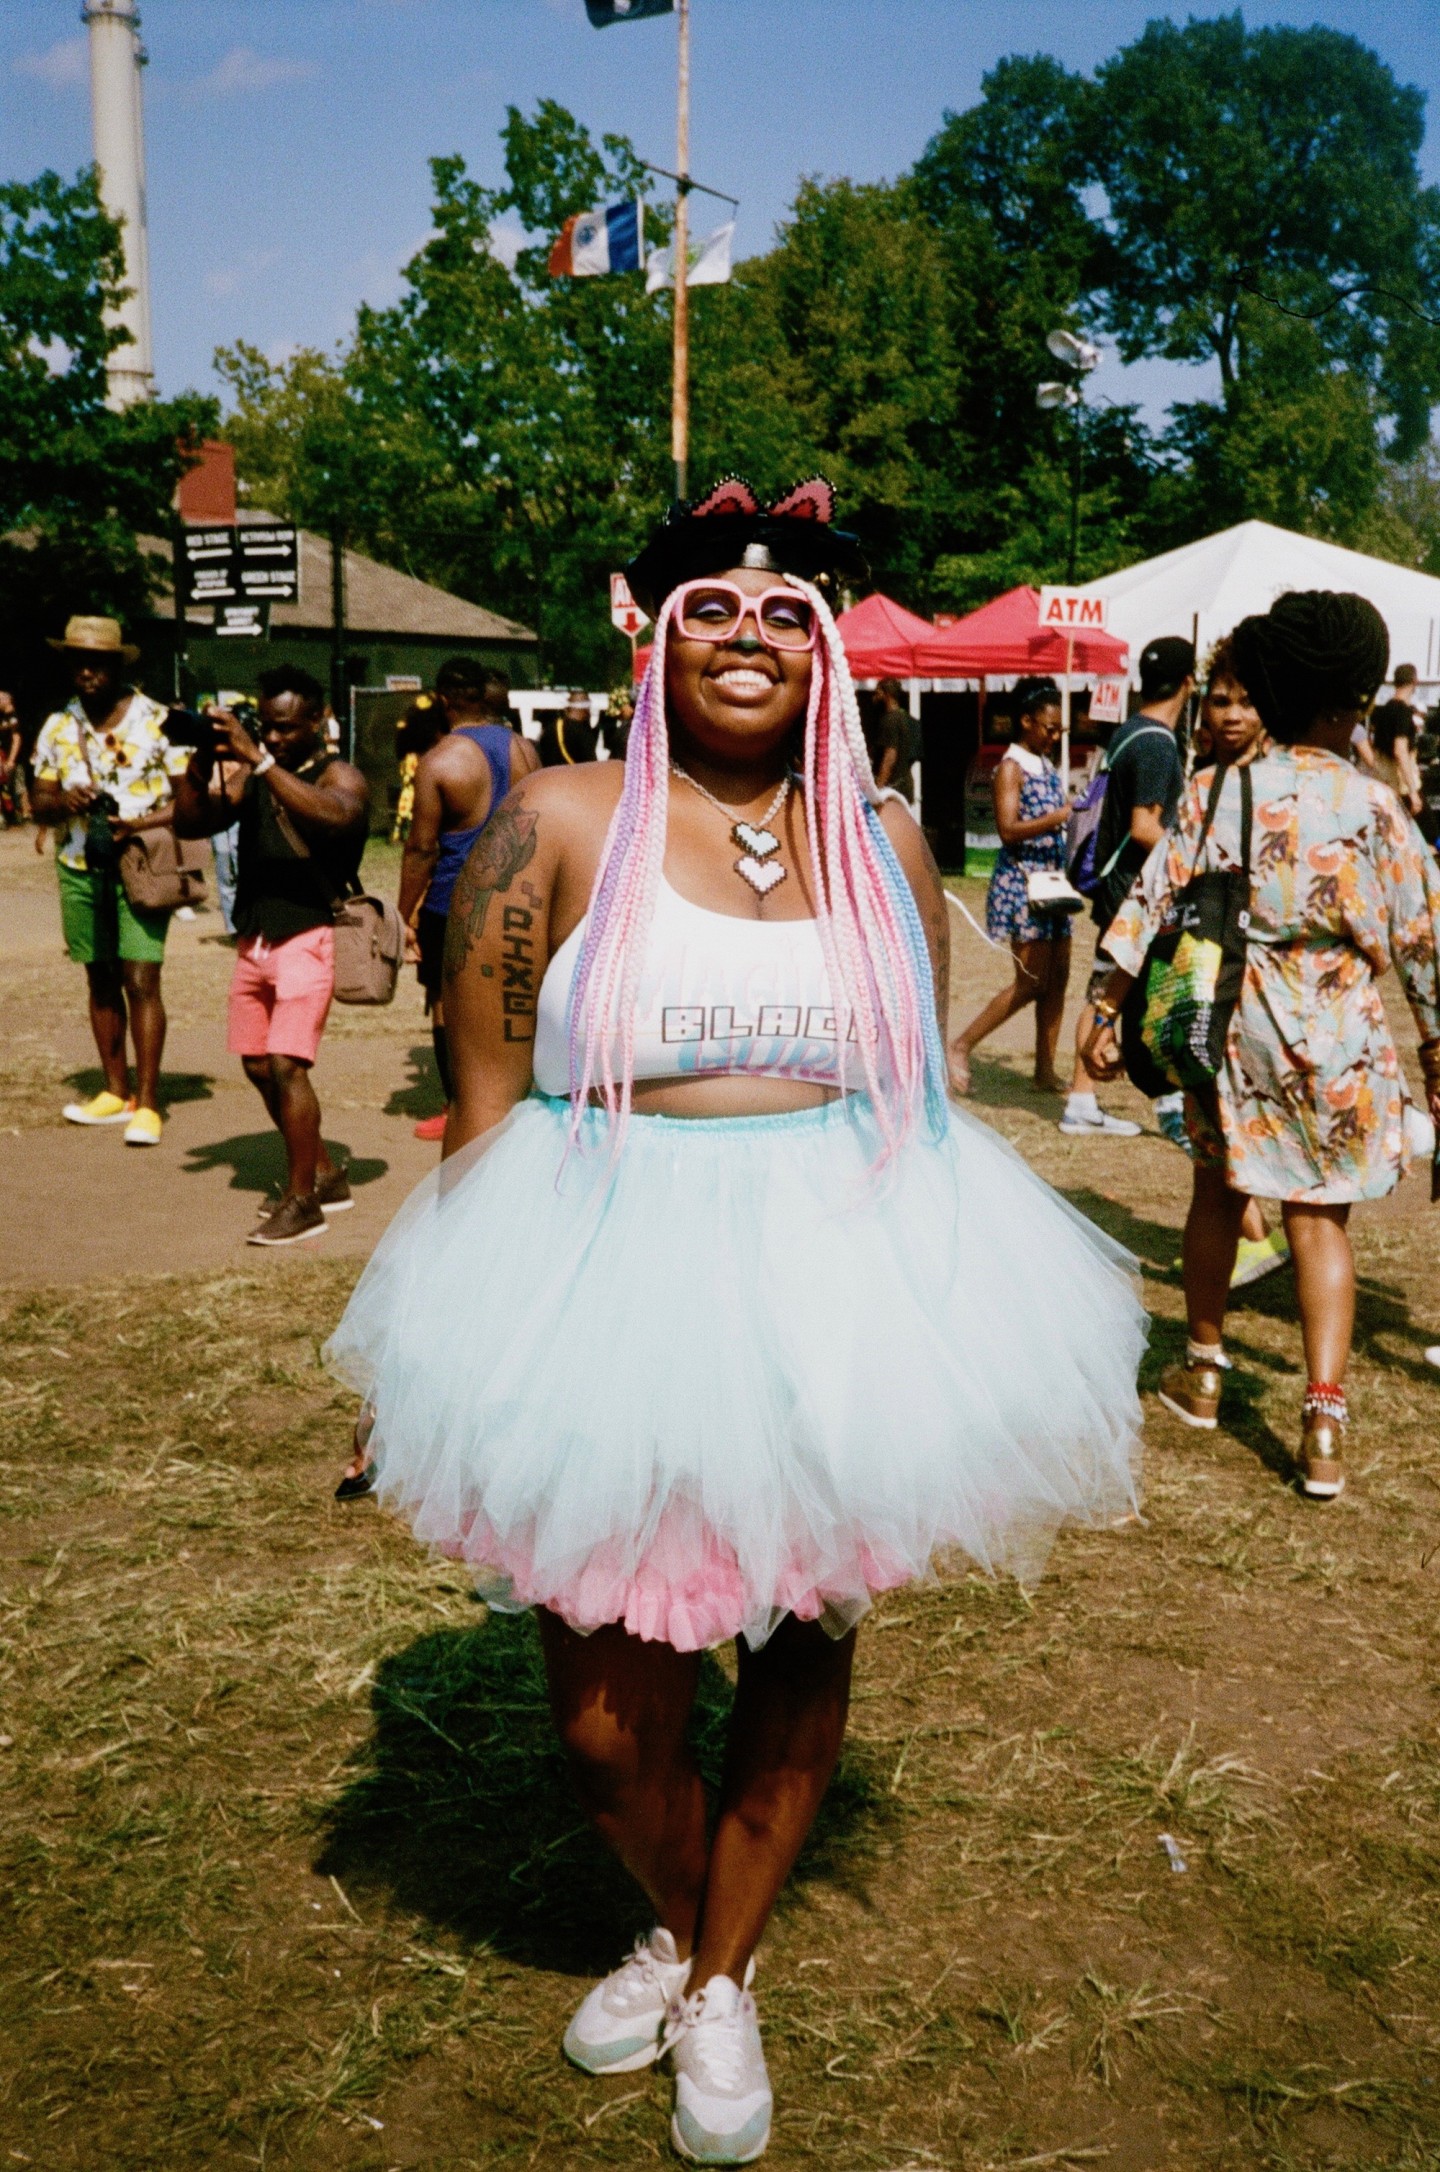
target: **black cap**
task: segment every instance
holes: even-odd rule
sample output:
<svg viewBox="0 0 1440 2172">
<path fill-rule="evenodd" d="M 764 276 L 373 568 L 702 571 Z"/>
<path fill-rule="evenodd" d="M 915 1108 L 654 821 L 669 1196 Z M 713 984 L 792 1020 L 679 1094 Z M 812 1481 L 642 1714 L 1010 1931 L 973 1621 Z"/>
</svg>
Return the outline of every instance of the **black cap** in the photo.
<svg viewBox="0 0 1440 2172">
<path fill-rule="evenodd" d="M 1146 645 L 1139 656 L 1139 672 L 1142 696 L 1164 699 L 1178 692 L 1186 679 L 1195 676 L 1196 654 L 1193 643 L 1181 637 L 1159 637 Z"/>
</svg>

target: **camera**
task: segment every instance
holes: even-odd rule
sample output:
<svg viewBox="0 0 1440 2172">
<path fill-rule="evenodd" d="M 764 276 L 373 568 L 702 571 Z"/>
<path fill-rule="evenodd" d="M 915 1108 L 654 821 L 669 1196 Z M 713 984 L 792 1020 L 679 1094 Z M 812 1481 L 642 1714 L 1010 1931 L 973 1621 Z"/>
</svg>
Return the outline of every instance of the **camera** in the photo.
<svg viewBox="0 0 1440 2172">
<path fill-rule="evenodd" d="M 112 822 L 119 812 L 118 800 L 109 793 L 97 792 L 86 809 L 84 853 L 86 869 L 92 873 L 112 873 L 117 864 L 121 848 L 114 836 Z"/>
</svg>

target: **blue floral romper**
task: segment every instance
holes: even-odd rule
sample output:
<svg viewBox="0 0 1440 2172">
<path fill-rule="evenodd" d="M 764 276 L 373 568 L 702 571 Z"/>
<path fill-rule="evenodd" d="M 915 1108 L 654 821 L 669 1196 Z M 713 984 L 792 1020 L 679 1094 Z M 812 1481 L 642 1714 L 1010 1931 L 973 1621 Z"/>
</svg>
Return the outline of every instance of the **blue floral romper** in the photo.
<svg viewBox="0 0 1440 2172">
<path fill-rule="evenodd" d="M 988 889 L 986 917 L 988 934 L 995 940 L 1009 942 L 1066 939 L 1070 932 L 1070 914 L 1058 909 L 1034 911 L 1028 903 L 1026 873 L 1037 868 L 1064 871 L 1067 833 L 1057 830 L 999 850 Z M 1043 758 L 1029 756 L 1024 760 L 1011 748 L 1003 759 L 1016 759 L 1023 771 L 1018 812 L 1020 820 L 1030 820 L 1058 810 L 1065 804 L 1064 788 L 1057 767 Z M 1039 759 L 1039 774 L 1033 773 L 1029 764 Z"/>
</svg>

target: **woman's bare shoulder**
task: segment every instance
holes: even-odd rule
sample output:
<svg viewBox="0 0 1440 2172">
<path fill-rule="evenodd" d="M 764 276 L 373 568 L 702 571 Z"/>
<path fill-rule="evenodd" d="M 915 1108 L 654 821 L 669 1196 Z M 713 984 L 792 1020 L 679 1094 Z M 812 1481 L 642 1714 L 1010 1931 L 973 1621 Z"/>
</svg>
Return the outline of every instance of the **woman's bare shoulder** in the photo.
<svg viewBox="0 0 1440 2172">
<path fill-rule="evenodd" d="M 538 768 L 515 781 L 507 800 L 523 805 L 535 814 L 567 823 L 608 822 L 623 789 L 624 763 L 616 761 Z"/>
</svg>

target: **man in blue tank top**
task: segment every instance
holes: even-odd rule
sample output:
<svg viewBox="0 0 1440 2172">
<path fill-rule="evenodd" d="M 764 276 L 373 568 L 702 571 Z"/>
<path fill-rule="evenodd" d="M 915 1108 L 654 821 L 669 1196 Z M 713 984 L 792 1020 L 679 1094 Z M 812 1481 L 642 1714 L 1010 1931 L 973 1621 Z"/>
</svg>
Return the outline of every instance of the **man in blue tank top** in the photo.
<svg viewBox="0 0 1440 2172">
<path fill-rule="evenodd" d="M 437 1071 L 448 1103 L 452 1090 L 441 990 L 445 924 L 455 880 L 488 820 L 515 783 L 540 765 L 535 751 L 506 721 L 509 686 L 503 675 L 469 658 L 457 657 L 442 664 L 435 681 L 435 697 L 445 716 L 447 731 L 419 762 L 415 777 L 413 816 L 403 855 L 398 910 L 407 927 L 431 1021 Z M 444 1137 L 444 1117 L 426 1119 L 415 1127 L 418 1137 Z"/>
</svg>

